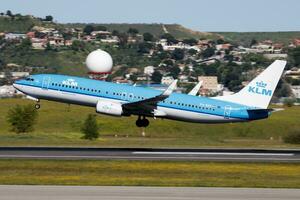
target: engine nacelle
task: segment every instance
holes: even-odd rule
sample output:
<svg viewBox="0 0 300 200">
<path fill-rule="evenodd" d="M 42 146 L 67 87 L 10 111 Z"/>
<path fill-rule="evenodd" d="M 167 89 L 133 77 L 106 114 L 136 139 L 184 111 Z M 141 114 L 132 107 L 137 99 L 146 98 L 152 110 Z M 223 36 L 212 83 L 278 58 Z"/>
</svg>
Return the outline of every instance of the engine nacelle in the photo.
<svg viewBox="0 0 300 200">
<path fill-rule="evenodd" d="M 121 116 L 123 112 L 123 110 L 121 104 L 116 102 L 107 101 L 103 100 L 99 100 L 97 103 L 96 108 L 96 112 L 99 113 L 115 116 Z"/>
</svg>

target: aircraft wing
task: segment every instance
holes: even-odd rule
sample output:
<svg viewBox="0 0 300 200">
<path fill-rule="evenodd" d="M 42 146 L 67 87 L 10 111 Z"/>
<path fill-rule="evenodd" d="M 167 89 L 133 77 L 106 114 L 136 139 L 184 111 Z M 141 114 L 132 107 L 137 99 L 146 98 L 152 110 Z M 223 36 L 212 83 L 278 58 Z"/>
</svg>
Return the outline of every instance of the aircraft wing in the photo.
<svg viewBox="0 0 300 200">
<path fill-rule="evenodd" d="M 128 113 L 133 114 L 142 115 L 155 116 L 155 113 L 158 115 L 163 115 L 163 113 L 156 113 L 157 112 L 156 108 L 158 103 L 168 98 L 175 88 L 177 84 L 177 80 L 174 80 L 166 90 L 162 93 L 161 94 L 151 98 L 146 99 L 139 101 L 128 103 L 122 104 L 123 109 Z"/>
</svg>

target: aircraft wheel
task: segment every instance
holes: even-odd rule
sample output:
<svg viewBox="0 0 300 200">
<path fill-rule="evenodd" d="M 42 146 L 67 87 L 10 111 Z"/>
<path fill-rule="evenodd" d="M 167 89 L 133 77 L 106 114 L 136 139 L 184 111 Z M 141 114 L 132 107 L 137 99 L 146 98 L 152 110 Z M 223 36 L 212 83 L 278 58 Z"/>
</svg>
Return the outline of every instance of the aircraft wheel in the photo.
<svg viewBox="0 0 300 200">
<path fill-rule="evenodd" d="M 40 109 L 40 104 L 35 104 L 35 109 Z"/>
<path fill-rule="evenodd" d="M 141 120 L 143 121 L 143 127 L 145 127 L 149 126 L 149 121 L 150 120 L 146 119 Z"/>
<path fill-rule="evenodd" d="M 139 127 L 143 127 L 143 121 L 140 119 L 139 118 L 136 122 L 136 126 Z"/>
</svg>

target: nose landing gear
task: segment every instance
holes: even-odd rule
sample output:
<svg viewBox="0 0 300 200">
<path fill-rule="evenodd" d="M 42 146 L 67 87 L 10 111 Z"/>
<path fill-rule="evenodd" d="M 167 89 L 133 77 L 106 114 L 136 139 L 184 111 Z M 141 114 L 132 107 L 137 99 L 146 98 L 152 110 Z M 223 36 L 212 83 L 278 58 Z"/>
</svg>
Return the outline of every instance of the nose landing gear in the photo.
<svg viewBox="0 0 300 200">
<path fill-rule="evenodd" d="M 36 100 L 35 109 L 40 109 L 41 105 L 40 104 L 39 105 L 40 101 L 39 99 Z"/>
<path fill-rule="evenodd" d="M 144 115 L 142 119 L 141 116 L 139 116 L 136 122 L 136 126 L 139 127 L 147 127 L 149 124 L 149 120 L 145 118 L 145 117 Z"/>
<path fill-rule="evenodd" d="M 39 109 L 40 108 L 40 104 L 36 103 L 38 104 L 35 104 L 35 109 Z"/>
</svg>

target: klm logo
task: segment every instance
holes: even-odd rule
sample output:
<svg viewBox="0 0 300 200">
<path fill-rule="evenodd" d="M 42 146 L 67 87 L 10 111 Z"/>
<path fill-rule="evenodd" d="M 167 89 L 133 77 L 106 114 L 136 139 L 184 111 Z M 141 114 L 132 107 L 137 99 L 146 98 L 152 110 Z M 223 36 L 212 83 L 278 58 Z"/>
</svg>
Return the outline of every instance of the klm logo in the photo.
<svg viewBox="0 0 300 200">
<path fill-rule="evenodd" d="M 62 81 L 62 84 L 70 86 L 75 86 L 75 87 L 79 84 L 73 79 L 69 79 Z"/>
<path fill-rule="evenodd" d="M 267 83 L 265 83 L 262 81 L 258 82 L 256 82 L 256 86 L 249 86 L 248 91 L 248 92 L 257 94 L 262 95 L 268 96 L 272 96 L 272 90 L 270 90 L 266 89 Z"/>
</svg>

